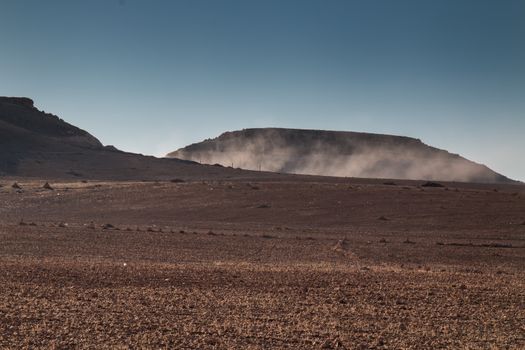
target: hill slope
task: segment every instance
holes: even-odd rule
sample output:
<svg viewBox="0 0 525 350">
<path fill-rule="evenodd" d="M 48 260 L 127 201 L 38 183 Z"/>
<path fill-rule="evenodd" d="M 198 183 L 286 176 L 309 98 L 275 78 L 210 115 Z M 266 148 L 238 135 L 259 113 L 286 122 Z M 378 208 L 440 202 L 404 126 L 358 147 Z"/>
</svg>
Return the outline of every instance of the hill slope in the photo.
<svg viewBox="0 0 525 350">
<path fill-rule="evenodd" d="M 457 155 L 426 145 L 417 139 L 406 137 L 352 132 L 271 128 L 237 130 L 224 133 L 217 138 L 190 145 L 166 156 L 196 161 L 208 164 L 218 163 L 223 165 L 255 170 L 303 174 L 375 178 L 477 182 L 514 182 L 504 176 L 493 171 L 486 166 L 475 163 Z"/>
<path fill-rule="evenodd" d="M 35 108 L 32 99 L 15 97 L 0 97 L 0 176 L 18 176 L 48 178 L 82 178 L 116 180 L 171 179 L 175 177 L 196 179 L 220 176 L 230 176 L 235 170 L 201 165 L 178 159 L 161 159 L 120 151 L 112 147 L 104 147 L 101 142 L 87 132 L 72 125 L 51 114 L 45 113 Z"/>
</svg>

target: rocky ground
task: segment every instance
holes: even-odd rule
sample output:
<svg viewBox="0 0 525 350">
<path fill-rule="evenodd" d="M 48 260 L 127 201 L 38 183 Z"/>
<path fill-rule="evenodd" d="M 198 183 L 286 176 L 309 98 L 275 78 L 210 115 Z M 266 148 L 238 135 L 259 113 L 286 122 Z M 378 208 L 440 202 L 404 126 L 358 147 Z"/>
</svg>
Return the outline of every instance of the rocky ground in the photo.
<svg viewBox="0 0 525 350">
<path fill-rule="evenodd" d="M 377 180 L 301 178 L 294 182 L 287 178 L 262 181 L 137 182 L 49 181 L 51 189 L 41 188 L 46 181 L 8 178 L 0 179 L 0 348 L 215 348 L 372 349 L 503 348 L 525 348 L 525 187 L 444 183 L 444 187 L 422 187 L 423 182 L 408 181 L 391 183 Z M 11 188 L 15 180 L 21 188 Z"/>
</svg>

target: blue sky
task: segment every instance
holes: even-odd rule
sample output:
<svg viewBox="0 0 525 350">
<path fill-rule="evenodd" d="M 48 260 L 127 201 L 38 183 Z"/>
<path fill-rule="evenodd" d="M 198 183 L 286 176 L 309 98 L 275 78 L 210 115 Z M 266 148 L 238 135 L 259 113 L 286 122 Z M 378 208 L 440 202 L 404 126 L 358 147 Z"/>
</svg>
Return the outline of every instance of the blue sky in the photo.
<svg viewBox="0 0 525 350">
<path fill-rule="evenodd" d="M 270 126 L 361 131 L 411 136 L 484 164 L 510 177 L 525 180 L 525 13 L 525 1 L 499 0 L 366 0 L 358 1 L 316 0 L 235 0 L 148 0 L 101 0 L 79 1 L 0 0 L 0 95 L 32 97 L 39 107 L 89 131 L 106 144 L 112 144 L 124 150 L 159 156 L 185 145 L 235 129 Z"/>
</svg>

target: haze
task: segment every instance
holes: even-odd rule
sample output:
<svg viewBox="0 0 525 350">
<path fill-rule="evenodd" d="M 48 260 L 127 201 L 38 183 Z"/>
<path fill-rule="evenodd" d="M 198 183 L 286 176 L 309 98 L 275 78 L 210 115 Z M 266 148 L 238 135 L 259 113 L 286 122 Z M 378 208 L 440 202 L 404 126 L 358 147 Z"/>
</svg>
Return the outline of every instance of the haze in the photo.
<svg viewBox="0 0 525 350">
<path fill-rule="evenodd" d="M 411 136 L 440 148 L 451 150 L 515 179 L 525 180 L 525 163 L 520 160 L 525 145 L 523 112 L 525 105 L 525 3 L 520 1 L 144 1 L 3 1 L 0 13 L 0 95 L 30 96 L 41 107 L 98 136 L 104 142 L 125 150 L 160 156 L 178 148 L 227 131 L 251 127 L 281 127 L 360 131 Z"/>
</svg>

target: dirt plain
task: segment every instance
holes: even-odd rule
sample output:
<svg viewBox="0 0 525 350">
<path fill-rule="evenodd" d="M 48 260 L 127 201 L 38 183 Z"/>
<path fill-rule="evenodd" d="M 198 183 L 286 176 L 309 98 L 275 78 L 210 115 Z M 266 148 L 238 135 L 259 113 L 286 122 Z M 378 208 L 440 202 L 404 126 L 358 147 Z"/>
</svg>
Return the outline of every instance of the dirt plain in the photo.
<svg viewBox="0 0 525 350">
<path fill-rule="evenodd" d="M 525 341 L 525 187 L 514 185 L 484 185 L 444 183 L 444 187 L 421 187 L 422 182 L 309 177 L 276 176 L 265 180 L 241 179 L 214 181 L 146 181 L 124 182 L 49 180 L 53 190 L 43 189 L 44 179 L 0 178 L 0 348 L 52 348 L 309 349 L 524 349 Z M 21 189 L 10 187 L 16 180 Z"/>
</svg>

